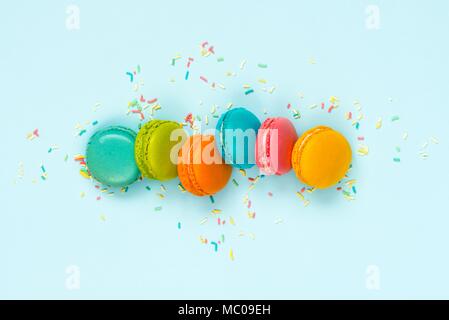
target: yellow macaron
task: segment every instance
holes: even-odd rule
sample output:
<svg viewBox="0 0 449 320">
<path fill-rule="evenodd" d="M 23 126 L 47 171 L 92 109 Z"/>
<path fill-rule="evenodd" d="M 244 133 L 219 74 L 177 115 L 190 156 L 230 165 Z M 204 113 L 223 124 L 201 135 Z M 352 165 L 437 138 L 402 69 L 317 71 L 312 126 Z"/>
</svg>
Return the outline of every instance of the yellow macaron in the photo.
<svg viewBox="0 0 449 320">
<path fill-rule="evenodd" d="M 305 132 L 296 142 L 292 154 L 292 166 L 299 180 L 308 185 L 320 189 L 328 188 L 338 183 L 344 177 L 350 166 L 352 159 L 352 153 L 350 145 L 345 137 L 340 133 L 328 127 L 323 126 L 319 126 Z"/>
</svg>

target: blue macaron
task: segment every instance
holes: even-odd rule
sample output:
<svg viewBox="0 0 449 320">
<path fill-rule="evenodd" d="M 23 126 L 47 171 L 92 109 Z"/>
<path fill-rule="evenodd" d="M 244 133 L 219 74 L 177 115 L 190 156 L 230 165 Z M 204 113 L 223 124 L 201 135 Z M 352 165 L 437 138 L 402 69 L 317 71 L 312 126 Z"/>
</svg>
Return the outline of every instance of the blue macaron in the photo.
<svg viewBox="0 0 449 320">
<path fill-rule="evenodd" d="M 217 147 L 225 161 L 227 163 L 238 169 L 247 169 L 252 167 L 255 163 L 255 149 L 256 137 L 261 124 L 260 120 L 251 112 L 241 106 L 228 111 L 221 116 L 216 127 L 216 139 Z"/>
</svg>

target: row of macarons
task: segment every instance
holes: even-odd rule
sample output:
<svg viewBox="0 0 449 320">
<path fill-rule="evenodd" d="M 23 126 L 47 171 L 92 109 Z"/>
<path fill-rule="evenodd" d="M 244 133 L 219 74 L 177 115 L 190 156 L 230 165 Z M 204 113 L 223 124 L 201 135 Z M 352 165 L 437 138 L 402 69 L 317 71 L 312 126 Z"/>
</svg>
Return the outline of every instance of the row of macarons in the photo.
<svg viewBox="0 0 449 320">
<path fill-rule="evenodd" d="M 122 187 L 130 185 L 141 177 L 162 181 L 166 181 L 178 177 L 184 188 L 191 193 L 198 196 L 212 195 L 224 188 L 230 179 L 233 167 L 246 170 L 256 164 L 264 175 L 282 175 L 288 173 L 292 168 L 300 181 L 312 187 L 323 189 L 333 186 L 344 177 L 351 164 L 352 154 L 349 143 L 343 135 L 332 128 L 320 126 L 308 130 L 298 137 L 295 127 L 289 119 L 280 117 L 267 118 L 263 123 L 251 112 L 245 108 L 239 107 L 232 109 L 221 115 L 216 127 L 215 134 L 207 135 L 195 135 L 188 137 L 181 123 L 165 120 L 152 120 L 143 125 L 137 134 L 131 129 L 121 126 L 115 126 L 104 128 L 96 132 L 89 140 L 86 153 L 86 163 L 91 176 L 100 183 L 114 187 Z M 254 140 L 244 134 L 243 139 L 236 135 L 252 131 L 257 134 Z"/>
</svg>

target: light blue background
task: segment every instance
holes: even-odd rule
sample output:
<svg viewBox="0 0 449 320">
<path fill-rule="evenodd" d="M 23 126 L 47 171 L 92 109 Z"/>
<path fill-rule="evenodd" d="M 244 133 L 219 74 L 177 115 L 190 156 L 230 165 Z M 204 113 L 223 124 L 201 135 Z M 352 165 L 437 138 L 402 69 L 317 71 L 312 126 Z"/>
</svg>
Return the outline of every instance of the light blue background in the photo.
<svg viewBox="0 0 449 320">
<path fill-rule="evenodd" d="M 448 128 L 449 2 L 445 1 L 127 1 L 73 1 L 81 10 L 80 31 L 68 31 L 65 26 L 67 1 L 2 1 L 0 5 L 0 108 L 3 143 L 0 171 L 0 298 L 149 298 L 154 299 L 275 298 L 449 298 L 449 231 L 447 148 Z M 72 155 L 84 152 L 84 146 L 93 129 L 80 138 L 73 127 L 79 122 L 99 120 L 99 127 L 113 122 L 137 127 L 137 116 L 126 117 L 127 104 L 135 95 L 125 73 L 140 63 L 145 84 L 142 90 L 147 98 L 158 97 L 162 107 L 157 117 L 181 121 L 188 112 L 205 116 L 213 103 L 222 107 L 229 102 L 247 105 L 262 118 L 265 107 L 270 115 L 292 116 L 285 106 L 290 102 L 304 114 L 295 124 L 299 133 L 317 124 L 328 124 L 342 131 L 357 150 L 357 135 L 364 135 L 371 152 L 366 158 L 355 155 L 353 177 L 358 179 L 356 200 L 348 203 L 335 189 L 313 193 L 306 209 L 294 193 L 302 187 L 293 175 L 265 178 L 250 195 L 257 219 L 248 219 L 242 199 L 248 185 L 237 171 L 233 173 L 241 186 L 228 185 L 212 205 L 209 200 L 179 193 L 176 180 L 166 184 L 168 191 L 166 199 L 158 199 L 159 183 L 144 181 L 133 186 L 128 193 L 95 201 L 99 192 L 80 176 Z M 343 116 L 357 98 L 361 102 L 365 118 L 358 133 Z M 232 215 L 238 225 L 218 226 L 211 217 L 203 226 L 198 222 L 214 208 L 222 209 L 225 220 Z M 307 105 L 327 101 L 332 94 L 340 98 L 341 106 L 330 115 L 320 110 L 308 110 Z M 380 30 L 370 30 L 365 27 L 367 4 L 380 6 Z M 380 290 L 368 290 L 365 284 L 367 266 L 376 264 L 380 271 Z M 77 265 L 81 272 L 80 290 L 66 290 L 67 266 Z M 199 44 L 206 39 L 215 46 L 217 56 L 202 59 L 199 54 Z M 200 234 L 214 241 L 223 233 L 227 238 L 216 254 L 212 246 L 199 243 Z M 227 90 L 212 90 L 197 78 L 202 74 L 227 86 Z M 261 92 L 257 79 L 263 77 L 278 87 L 273 95 Z M 441 144 L 428 146 L 429 160 L 419 158 L 420 147 L 433 135 Z M 183 81 L 187 56 L 195 55 L 189 81 Z M 243 93 L 242 84 L 251 83 L 258 91 L 246 97 Z M 25 178 L 15 183 L 19 161 L 24 162 Z M 41 138 L 27 142 L 26 134 L 39 127 Z M 45 183 L 39 179 L 41 163 L 45 165 L 49 176 Z M 174 68 L 169 63 L 176 52 L 184 57 Z M 375 121 L 383 116 L 384 128 L 375 131 Z M 234 78 L 224 77 L 228 69 L 240 74 Z M 243 58 L 249 62 L 242 73 L 238 66 Z M 57 144 L 62 149 L 48 154 L 48 147 Z M 102 107 L 95 113 L 91 110 L 98 100 Z M 390 116 L 399 115 L 401 121 L 390 123 Z M 235 261 L 229 260 L 229 248 L 234 250 Z M 256 68 L 260 62 L 269 64 L 268 69 Z M 402 132 L 409 132 L 409 140 L 402 141 Z M 393 163 L 394 156 L 401 157 L 401 164 Z M 216 57 L 223 56 L 225 61 L 217 64 Z M 163 210 L 155 213 L 154 207 L 161 205 Z M 144 188 L 147 184 L 153 187 L 151 193 Z M 273 223 L 278 218 L 285 220 L 280 224 Z M 393 149 L 400 145 L 400 155 Z M 247 236 L 254 232 L 255 240 Z"/>
</svg>

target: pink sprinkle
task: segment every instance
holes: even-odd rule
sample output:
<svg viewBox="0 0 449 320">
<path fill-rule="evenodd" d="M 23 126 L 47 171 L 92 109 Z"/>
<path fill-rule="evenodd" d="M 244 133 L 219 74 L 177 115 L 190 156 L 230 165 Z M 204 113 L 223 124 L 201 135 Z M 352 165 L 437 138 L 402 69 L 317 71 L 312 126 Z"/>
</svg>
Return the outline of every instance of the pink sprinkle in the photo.
<svg viewBox="0 0 449 320">
<path fill-rule="evenodd" d="M 143 113 L 139 110 L 131 110 L 131 112 L 135 114 L 139 114 L 142 121 L 143 120 L 144 120 L 145 117 Z"/>
<path fill-rule="evenodd" d="M 98 201 L 101 200 L 101 196 L 97 196 L 96 200 Z"/>
<path fill-rule="evenodd" d="M 206 48 L 204 47 L 208 45 L 208 41 L 206 41 L 201 44 L 202 48 Z"/>
<path fill-rule="evenodd" d="M 328 113 L 331 113 L 334 108 L 334 104 L 333 106 L 332 104 L 328 110 Z"/>
<path fill-rule="evenodd" d="M 306 189 L 304 186 L 301 190 L 301 194 L 302 192 L 303 194 Z"/>
<path fill-rule="evenodd" d="M 188 59 L 187 68 L 190 68 L 191 62 L 195 61 L 194 60 L 193 58 L 189 57 Z"/>
<path fill-rule="evenodd" d="M 33 135 L 37 137 L 39 137 L 39 133 L 38 129 L 36 129 L 33 131 Z"/>
<path fill-rule="evenodd" d="M 218 225 L 222 224 L 221 223 L 221 219 L 219 217 L 218 219 L 217 222 L 218 220 Z"/>
<path fill-rule="evenodd" d="M 145 99 L 143 95 L 141 95 L 140 98 L 140 102 L 145 102 Z"/>
<path fill-rule="evenodd" d="M 158 101 L 158 100 L 159 99 L 155 98 L 151 100 L 147 100 L 148 105 L 149 104 L 152 104 Z"/>
<path fill-rule="evenodd" d="M 208 83 L 207 77 L 206 79 L 204 76 L 200 76 L 200 79 L 206 83 Z"/>
<path fill-rule="evenodd" d="M 184 120 L 186 120 L 184 121 L 192 125 L 193 123 L 193 115 L 194 114 L 191 113 L 187 114 L 187 115 Z"/>
<path fill-rule="evenodd" d="M 321 104 L 321 109 L 324 109 L 325 105 L 325 104 L 323 101 Z"/>
<path fill-rule="evenodd" d="M 362 136 L 359 136 L 358 139 L 359 141 L 363 141 L 366 139 Z"/>
<path fill-rule="evenodd" d="M 348 120 L 352 119 L 352 112 L 349 112 L 348 115 Z"/>
<path fill-rule="evenodd" d="M 251 200 L 249 200 L 248 203 L 247 207 L 249 208 L 247 209 L 251 208 L 251 203 L 252 205 Z"/>
<path fill-rule="evenodd" d="M 273 195 L 273 193 L 272 192 L 268 192 L 268 196 L 272 197 Z"/>
<path fill-rule="evenodd" d="M 292 108 L 291 107 L 291 103 L 288 103 L 287 108 L 288 109 Z"/>
<path fill-rule="evenodd" d="M 214 47 L 212 46 L 207 50 L 213 54 L 215 54 L 214 49 Z"/>
</svg>

